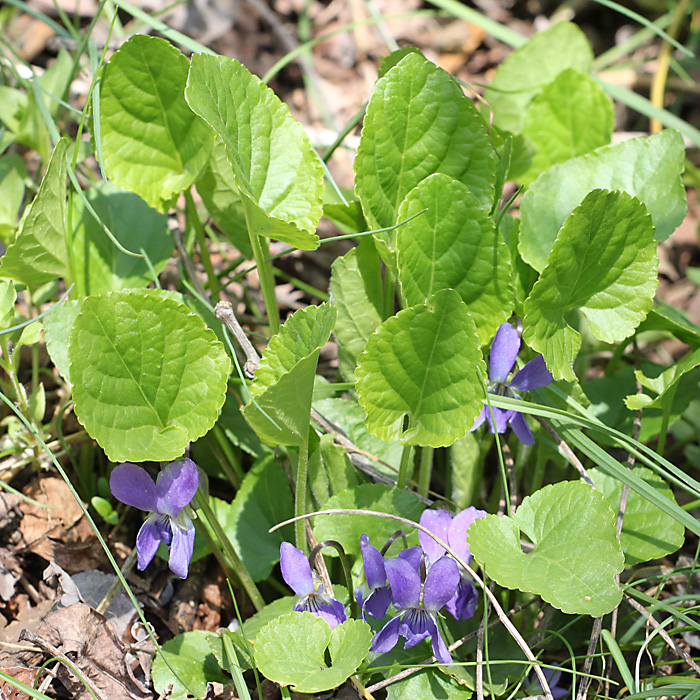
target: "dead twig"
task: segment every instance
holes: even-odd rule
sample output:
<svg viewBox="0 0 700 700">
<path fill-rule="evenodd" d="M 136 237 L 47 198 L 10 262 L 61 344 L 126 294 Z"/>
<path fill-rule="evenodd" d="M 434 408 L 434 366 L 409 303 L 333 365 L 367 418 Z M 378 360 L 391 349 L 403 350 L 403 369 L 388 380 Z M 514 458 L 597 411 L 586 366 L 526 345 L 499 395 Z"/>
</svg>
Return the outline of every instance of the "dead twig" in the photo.
<svg viewBox="0 0 700 700">
<path fill-rule="evenodd" d="M 592 487 L 596 488 L 593 482 L 590 478 L 585 468 L 568 444 L 546 420 L 539 416 L 533 416 L 550 434 L 558 444 L 560 450 L 577 470 L 585 482 Z"/>
</svg>

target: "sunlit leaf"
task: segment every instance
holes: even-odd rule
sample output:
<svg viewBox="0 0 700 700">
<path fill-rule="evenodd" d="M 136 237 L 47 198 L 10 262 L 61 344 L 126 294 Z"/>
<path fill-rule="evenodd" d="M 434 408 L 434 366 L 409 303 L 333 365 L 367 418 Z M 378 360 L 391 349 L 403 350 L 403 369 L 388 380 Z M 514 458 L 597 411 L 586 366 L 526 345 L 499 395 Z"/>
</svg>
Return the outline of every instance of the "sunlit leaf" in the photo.
<svg viewBox="0 0 700 700">
<path fill-rule="evenodd" d="M 601 341 L 610 343 L 620 341 L 631 335 L 652 306 L 654 292 L 658 283 L 656 273 L 658 262 L 653 234 L 654 226 L 643 204 L 626 193 L 593 190 L 567 219 L 554 244 L 545 268 L 524 305 L 524 339 L 534 349 L 543 355 L 548 367 L 556 379 L 574 380 L 573 363 L 581 344 L 580 334 L 567 323 L 566 314 L 578 308 L 585 316 L 592 334 Z"/>
<path fill-rule="evenodd" d="M 70 336 L 70 369 L 76 415 L 88 432 L 103 448 L 112 461 L 174 460 L 182 455 L 188 443 L 205 434 L 213 425 L 225 398 L 230 361 L 222 345 L 197 315 L 193 314 L 183 305 L 154 293 L 115 292 L 86 298 Z"/>
<path fill-rule="evenodd" d="M 185 56 L 167 40 L 137 33 L 119 48 L 105 66 L 101 81 L 100 104 L 100 121 L 105 168 L 107 175 L 118 187 L 136 192 L 149 204 L 162 210 L 173 197 L 190 186 L 207 164 L 212 147 L 213 133 L 188 106 L 184 98 L 189 62 Z"/>
<path fill-rule="evenodd" d="M 623 570 L 624 559 L 616 533 L 616 516 L 603 495 L 582 482 L 561 482 L 546 487 L 525 498 L 512 518 L 493 515 L 478 519 L 468 530 L 468 540 L 471 552 L 480 566 L 484 567 L 488 576 L 504 587 L 537 594 L 555 607 L 568 614 L 585 614 L 598 617 L 611 611 L 621 602 L 622 592 L 614 577 Z M 524 552 L 520 543 L 522 535 L 534 545 L 531 551 Z"/>
<path fill-rule="evenodd" d="M 463 436 L 473 424 L 483 405 L 485 368 L 474 323 L 459 295 L 454 290 L 443 290 L 432 296 L 426 303 L 403 310 L 386 321 L 371 337 L 358 362 L 356 388 L 359 400 L 366 412 L 368 430 L 385 441 L 400 439 L 405 444 L 430 445 L 434 447 L 446 446 Z"/>
</svg>

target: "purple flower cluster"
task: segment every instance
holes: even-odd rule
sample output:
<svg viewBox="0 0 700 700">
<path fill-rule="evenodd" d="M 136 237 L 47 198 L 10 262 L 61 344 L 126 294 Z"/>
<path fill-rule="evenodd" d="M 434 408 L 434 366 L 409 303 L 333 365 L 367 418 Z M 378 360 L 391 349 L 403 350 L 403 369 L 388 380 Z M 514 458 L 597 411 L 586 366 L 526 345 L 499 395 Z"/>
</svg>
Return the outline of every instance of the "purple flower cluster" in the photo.
<svg viewBox="0 0 700 700">
<path fill-rule="evenodd" d="M 466 571 L 440 546 L 427 534 L 419 532 L 420 545 L 401 551 L 397 556 L 387 559 L 370 541 L 368 535 L 362 535 L 360 542 L 366 585 L 356 589 L 355 594 L 364 620 L 368 614 L 377 619 L 384 619 L 392 603 L 396 612 L 373 638 L 372 651 L 382 653 L 392 650 L 402 636 L 406 639 L 404 648 L 410 648 L 430 637 L 434 657 L 441 663 L 451 663 L 452 659 L 438 628 L 438 613 L 444 607 L 457 621 L 474 616 L 478 595 Z M 305 554 L 286 541 L 280 548 L 282 574 L 285 581 L 300 598 L 294 609 L 311 612 L 325 619 L 332 628 L 346 619 L 345 610 L 341 603 L 325 594 L 322 587 L 314 581 L 310 565 Z M 468 528 L 477 519 L 487 514 L 471 506 L 455 516 L 444 510 L 425 510 L 419 522 L 447 544 L 468 564 L 472 558 L 466 538 Z"/>
<path fill-rule="evenodd" d="M 489 380 L 488 393 L 513 398 L 520 398 L 518 392 L 530 391 L 544 387 L 553 381 L 553 377 L 547 368 L 543 357 L 539 355 L 528 363 L 514 375 L 510 382 L 506 381 L 515 363 L 521 344 L 520 334 L 510 323 L 504 323 L 499 327 L 492 344 L 489 360 Z M 487 420 L 491 433 L 504 433 L 508 425 L 512 428 L 519 440 L 526 445 L 534 445 L 534 438 L 523 414 L 515 410 L 509 410 L 485 405 L 469 432 L 475 430 Z"/>
</svg>

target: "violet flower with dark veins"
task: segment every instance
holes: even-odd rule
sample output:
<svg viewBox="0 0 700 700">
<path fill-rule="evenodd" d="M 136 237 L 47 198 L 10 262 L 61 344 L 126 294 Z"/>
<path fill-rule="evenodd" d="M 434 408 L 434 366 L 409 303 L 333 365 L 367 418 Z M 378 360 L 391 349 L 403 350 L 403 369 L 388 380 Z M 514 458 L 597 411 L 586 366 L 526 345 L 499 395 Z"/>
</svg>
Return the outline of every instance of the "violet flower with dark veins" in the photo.
<svg viewBox="0 0 700 700">
<path fill-rule="evenodd" d="M 520 334 L 510 323 L 502 323 L 493 340 L 489 361 L 489 380 L 488 393 L 520 399 L 518 392 L 530 391 L 544 387 L 553 381 L 553 377 L 547 368 L 543 357 L 539 355 L 528 363 L 514 375 L 510 382 L 506 381 L 515 363 L 521 343 Z M 526 445 L 534 445 L 534 438 L 523 414 L 516 410 L 504 409 L 485 404 L 470 431 L 475 431 L 486 419 L 491 433 L 504 433 L 508 424 L 512 428 L 519 440 Z"/>
<path fill-rule="evenodd" d="M 140 529 L 136 538 L 137 564 L 139 570 L 144 570 L 153 559 L 161 541 L 169 548 L 169 569 L 182 579 L 187 578 L 189 563 L 193 554 L 195 530 L 192 520 L 194 513 L 189 505 L 196 494 L 199 484 L 198 468 L 192 460 L 184 459 L 171 463 L 159 473 L 155 482 L 144 468 L 130 462 L 121 463 L 114 468 L 110 476 L 110 489 L 115 498 L 126 504 L 151 513 Z"/>
<path fill-rule="evenodd" d="M 468 565 L 473 559 L 467 541 L 467 531 L 470 525 L 477 519 L 486 515 L 486 511 L 480 510 L 470 506 L 454 516 L 444 509 L 426 509 L 422 514 L 419 522 L 443 541 L 447 543 Z M 454 597 L 444 605 L 449 613 L 458 621 L 469 619 L 474 615 L 478 601 L 478 593 L 469 574 L 462 566 L 458 564 L 460 579 Z M 446 553 L 444 549 L 436 543 L 434 539 L 424 532 L 419 531 L 419 541 L 430 563 L 437 560 Z"/>
<path fill-rule="evenodd" d="M 302 612 L 306 611 L 324 619 L 332 629 L 347 619 L 345 609 L 341 602 L 324 593 L 322 584 L 316 584 L 308 558 L 303 552 L 288 542 L 282 542 L 280 548 L 280 565 L 283 579 L 299 598 L 293 610 Z"/>
<path fill-rule="evenodd" d="M 385 568 L 392 592 L 394 605 L 398 612 L 373 638 L 371 650 L 380 653 L 387 652 L 394 648 L 401 635 L 406 639 L 404 648 L 411 648 L 430 636 L 433 653 L 438 662 L 447 664 L 452 662 L 451 656 L 437 626 L 437 613 L 455 594 L 459 581 L 459 571 L 454 560 L 447 557 L 440 558 L 431 565 L 423 582 L 421 578 L 421 566 L 416 566 L 412 557 L 396 557 L 386 561 Z"/>
<path fill-rule="evenodd" d="M 367 586 L 356 588 L 355 595 L 357 602 L 361 609 L 362 619 L 366 621 L 367 612 L 378 620 L 385 616 L 392 599 L 390 586 L 388 585 L 385 567 L 385 561 L 383 556 L 377 548 L 370 544 L 370 537 L 364 533 L 360 539 L 360 547 L 363 559 L 363 565 Z"/>
</svg>

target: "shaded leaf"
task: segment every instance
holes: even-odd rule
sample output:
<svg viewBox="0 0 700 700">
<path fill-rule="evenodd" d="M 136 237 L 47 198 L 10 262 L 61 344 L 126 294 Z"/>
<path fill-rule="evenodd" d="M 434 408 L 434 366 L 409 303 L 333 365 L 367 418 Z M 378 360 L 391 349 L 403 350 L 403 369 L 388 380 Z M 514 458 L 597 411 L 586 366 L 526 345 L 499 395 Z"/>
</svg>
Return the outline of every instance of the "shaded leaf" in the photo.
<svg viewBox="0 0 700 700">
<path fill-rule="evenodd" d="M 572 68 L 563 71 L 530 102 L 525 113 L 523 132 L 535 149 L 531 165 L 525 176 L 519 178 L 519 182 L 527 184 L 553 165 L 594 150 L 609 143 L 614 126 L 614 113 L 612 101 L 596 81 L 590 76 Z"/>
<path fill-rule="evenodd" d="M 625 565 L 629 567 L 676 552 L 683 544 L 685 532 L 683 525 L 635 491 L 629 490 L 626 504 L 621 537 L 621 544 L 625 557 Z M 602 491 L 614 511 L 620 507 L 623 483 L 595 468 L 589 470 L 589 475 L 598 489 Z M 634 473 L 675 503 L 676 500 L 671 490 L 662 478 L 646 467 L 635 466 Z"/>
<path fill-rule="evenodd" d="M 243 410 L 243 414 L 262 440 L 270 444 L 300 445 L 307 439 L 314 380 L 320 349 L 328 340 L 336 319 L 336 308 L 329 304 L 302 308 L 290 316 L 265 349 L 254 379 L 250 386 L 251 400 Z"/>
<path fill-rule="evenodd" d="M 363 241 L 360 245 L 334 261 L 331 268 L 330 293 L 331 300 L 338 311 L 338 316 L 334 331 L 338 347 L 338 359 L 341 372 L 347 381 L 354 381 L 357 358 L 364 349 L 369 337 L 382 323 L 382 307 L 383 295 L 380 260 L 371 241 Z"/>
<path fill-rule="evenodd" d="M 491 108 L 495 125 L 514 134 L 520 134 L 526 107 L 530 101 L 563 70 L 574 68 L 582 72 L 588 72 L 592 64 L 593 54 L 590 44 L 582 30 L 571 22 L 562 21 L 535 35 L 521 47 L 511 53 L 497 69 L 492 80 L 484 94 L 485 101 Z"/>
<path fill-rule="evenodd" d="M 22 220 L 20 229 L 14 241 L 0 260 L 0 276 L 17 280 L 25 283 L 32 289 L 60 277 L 70 280 L 69 257 L 66 241 L 65 222 L 66 178 L 66 159 L 67 139 L 61 139 L 56 146 L 37 194 Z"/>
<path fill-rule="evenodd" d="M 81 199 L 74 197 L 72 214 L 73 230 L 71 244 L 71 261 L 77 295 L 82 296 L 130 288 L 144 287 L 153 281 L 153 274 L 144 258 L 127 255 L 118 249 L 105 233 L 102 227 L 85 208 Z M 137 194 L 120 190 L 106 182 L 102 181 L 85 191 L 85 195 L 99 217 L 126 250 L 145 254 L 158 275 L 164 269 L 173 252 L 174 246 L 173 238 L 167 229 L 167 217 L 148 206 Z"/>
</svg>

